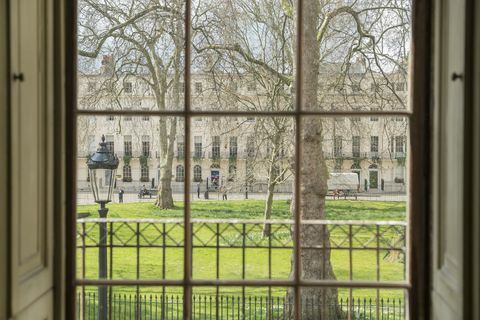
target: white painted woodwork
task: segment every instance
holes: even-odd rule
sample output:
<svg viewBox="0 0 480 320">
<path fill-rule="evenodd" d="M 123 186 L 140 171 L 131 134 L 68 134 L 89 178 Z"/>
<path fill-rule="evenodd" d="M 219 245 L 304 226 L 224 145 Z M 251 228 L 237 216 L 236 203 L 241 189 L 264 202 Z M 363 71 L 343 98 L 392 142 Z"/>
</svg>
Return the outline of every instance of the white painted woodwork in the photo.
<svg viewBox="0 0 480 320">
<path fill-rule="evenodd" d="M 463 170 L 464 152 L 463 144 L 464 100 L 464 85 L 462 79 L 452 80 L 452 73 L 464 74 L 465 34 L 465 0 L 437 0 L 435 4 L 435 73 L 434 110 L 435 114 L 434 135 L 433 216 L 433 255 L 432 266 L 433 270 L 432 305 L 433 319 L 462 319 L 462 312 L 463 236 Z"/>
<path fill-rule="evenodd" d="M 7 4 L 6 0 L 0 0 L 0 261 L 8 261 L 8 226 L 5 222 L 8 218 L 8 213 L 7 200 L 9 195 L 8 188 L 8 169 L 7 165 L 8 157 L 8 116 L 7 118 L 8 102 L 7 97 L 8 91 L 7 62 L 8 53 L 7 30 Z M 8 281 L 7 269 L 8 263 L 0 263 L 0 319 L 7 319 L 7 299 L 8 293 L 6 284 Z"/>
<path fill-rule="evenodd" d="M 52 71 L 53 65 L 51 57 L 52 48 L 51 7 L 49 0 L 10 0 L 10 40 L 11 73 L 24 73 L 24 81 L 11 81 L 11 88 L 11 210 L 11 275 L 11 302 L 12 318 L 17 319 L 41 320 L 53 319 L 53 240 L 52 162 L 52 124 L 53 116 Z"/>
</svg>

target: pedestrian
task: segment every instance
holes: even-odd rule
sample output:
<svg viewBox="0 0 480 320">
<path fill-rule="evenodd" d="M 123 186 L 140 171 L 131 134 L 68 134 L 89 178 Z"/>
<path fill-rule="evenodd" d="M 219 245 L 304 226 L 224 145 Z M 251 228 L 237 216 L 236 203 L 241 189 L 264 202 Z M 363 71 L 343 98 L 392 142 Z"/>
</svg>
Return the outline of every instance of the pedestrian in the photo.
<svg viewBox="0 0 480 320">
<path fill-rule="evenodd" d="M 200 182 L 198 182 L 197 185 L 197 198 L 200 198 Z"/>
<path fill-rule="evenodd" d="M 123 196 L 124 192 L 123 188 L 120 188 L 119 193 L 119 203 L 123 203 Z"/>
<path fill-rule="evenodd" d="M 221 187 L 222 196 L 222 200 L 228 200 L 227 197 L 227 188 L 224 186 Z"/>
</svg>

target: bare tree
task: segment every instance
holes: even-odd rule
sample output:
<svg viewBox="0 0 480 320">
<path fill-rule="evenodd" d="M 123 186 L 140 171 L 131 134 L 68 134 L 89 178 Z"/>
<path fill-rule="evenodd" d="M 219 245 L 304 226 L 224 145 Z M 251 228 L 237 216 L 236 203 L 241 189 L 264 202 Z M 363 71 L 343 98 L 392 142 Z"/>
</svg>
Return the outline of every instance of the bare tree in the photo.
<svg viewBox="0 0 480 320">
<path fill-rule="evenodd" d="M 406 1 L 307 1 L 303 3 L 301 57 L 304 68 L 302 82 L 302 108 L 307 111 L 324 110 L 368 110 L 373 107 L 383 110 L 405 107 L 405 97 L 397 94 L 392 74 L 406 82 L 406 64 L 408 52 L 410 2 Z M 198 3 L 194 10 L 196 19 L 192 25 L 195 32 L 194 45 L 201 66 L 214 74 L 233 74 L 231 82 L 250 78 L 265 89 L 255 97 L 243 97 L 240 93 L 231 98 L 237 108 L 252 111 L 258 110 L 260 95 L 281 97 L 269 83 L 280 83 L 283 88 L 294 88 L 295 60 L 294 47 L 295 2 L 290 0 L 276 2 L 259 0 L 239 1 L 206 2 Z M 296 196 L 300 198 L 300 214 L 303 221 L 325 219 L 325 199 L 327 192 L 328 171 L 323 151 L 325 142 L 325 120 L 318 117 L 306 117 L 302 123 L 301 132 L 302 153 L 299 173 L 295 172 L 300 183 L 301 195 L 294 195 L 291 208 L 294 213 Z M 330 261 L 330 251 L 313 249 L 328 242 L 329 234 L 327 228 L 311 228 L 305 224 L 301 226 L 302 251 L 301 276 L 308 279 L 336 279 Z M 337 304 L 337 294 L 335 289 L 325 289 L 307 288 L 302 294 L 319 296 L 326 306 Z M 266 110 L 286 110 L 293 108 L 295 96 L 289 94 L 290 103 L 283 104 L 283 108 Z M 321 319 L 332 319 L 331 308 L 322 308 Z"/>
<path fill-rule="evenodd" d="M 177 109 L 181 108 L 181 94 L 180 81 L 183 74 L 183 50 L 184 46 L 183 1 L 163 1 L 159 0 L 147 1 L 131 1 L 82 0 L 79 4 L 79 55 L 85 59 L 96 59 L 103 53 L 115 58 L 115 62 L 111 67 L 111 79 L 132 77 L 150 89 L 155 99 L 155 107 L 160 110 Z M 173 117 L 160 117 L 159 122 L 160 180 L 156 205 L 164 209 L 173 208 L 173 201 L 171 184 L 172 176 L 173 150 L 177 126 L 177 119 Z M 120 99 L 119 108 L 125 108 Z"/>
</svg>

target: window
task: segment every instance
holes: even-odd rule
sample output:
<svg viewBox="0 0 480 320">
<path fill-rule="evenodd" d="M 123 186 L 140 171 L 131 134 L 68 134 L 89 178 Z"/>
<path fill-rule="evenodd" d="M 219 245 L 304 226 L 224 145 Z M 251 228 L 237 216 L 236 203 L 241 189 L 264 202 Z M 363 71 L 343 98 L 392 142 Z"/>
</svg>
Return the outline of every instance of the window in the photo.
<svg viewBox="0 0 480 320">
<path fill-rule="evenodd" d="M 405 136 L 396 136 L 395 139 L 395 152 L 397 157 L 401 157 L 404 156 L 405 148 Z"/>
<path fill-rule="evenodd" d="M 212 139 L 212 159 L 219 159 L 220 157 L 220 137 L 218 136 L 213 136 Z"/>
<path fill-rule="evenodd" d="M 377 136 L 371 136 L 370 139 L 370 147 L 371 157 L 376 157 L 378 156 L 379 146 L 379 137 Z"/>
<path fill-rule="evenodd" d="M 109 151 L 113 153 L 115 152 L 114 145 L 114 136 L 112 135 L 106 135 L 106 144 Z"/>
<path fill-rule="evenodd" d="M 342 136 L 335 136 L 334 141 L 334 157 L 342 157 L 343 155 L 342 146 L 343 148 L 343 141 Z"/>
<path fill-rule="evenodd" d="M 124 155 L 127 156 L 131 157 L 132 155 L 132 137 L 130 136 L 124 136 Z"/>
<path fill-rule="evenodd" d="M 194 174 L 194 182 L 201 182 L 202 180 L 202 169 L 200 165 L 195 165 L 194 168 L 193 172 Z"/>
<path fill-rule="evenodd" d="M 360 136 L 353 136 L 352 139 L 352 156 L 355 158 L 359 158 L 360 156 Z"/>
<path fill-rule="evenodd" d="M 194 139 L 194 158 L 202 158 L 203 153 L 202 148 L 202 136 L 195 136 Z"/>
<path fill-rule="evenodd" d="M 251 136 L 250 136 L 248 137 L 247 138 L 246 149 L 247 155 L 248 157 L 252 157 L 255 156 L 256 152 L 255 145 L 255 138 Z"/>
<path fill-rule="evenodd" d="M 128 94 L 131 94 L 133 91 L 133 87 L 131 82 L 124 82 L 123 86 L 124 92 L 124 93 Z"/>
<path fill-rule="evenodd" d="M 237 142 L 237 137 L 230 137 L 229 145 L 230 145 L 229 153 L 229 157 L 232 159 L 237 158 L 238 147 Z"/>
<path fill-rule="evenodd" d="M 147 165 L 143 165 L 141 168 L 141 177 L 140 181 L 143 182 L 149 182 L 149 167 Z"/>
<path fill-rule="evenodd" d="M 195 82 L 195 93 L 197 94 L 201 94 L 203 91 L 202 83 L 200 82 Z"/>
<path fill-rule="evenodd" d="M 150 136 L 146 135 L 145 135 L 143 136 L 142 137 L 142 155 L 145 157 L 150 157 Z"/>
<path fill-rule="evenodd" d="M 327 41 L 322 40 L 317 28 L 337 6 L 319 6 L 316 11 L 309 10 L 315 1 L 288 2 L 289 10 L 296 11 L 292 3 L 305 8 L 304 16 L 319 11 L 314 24 L 304 26 L 302 33 L 296 34 L 295 12 L 285 14 L 283 2 L 245 2 L 232 6 L 216 1 L 183 1 L 192 17 L 182 17 L 180 4 L 174 14 L 157 10 L 151 15 L 137 17 L 139 30 L 155 18 L 155 26 L 140 36 L 134 28 L 123 28 L 119 39 L 116 31 L 107 42 L 110 46 L 121 42 L 118 52 L 129 52 L 128 42 L 122 39 L 132 32 L 135 40 L 141 42 L 143 50 L 149 51 L 142 38 L 155 34 L 152 43 L 164 66 L 171 62 L 162 77 L 169 82 L 179 74 L 194 94 L 180 97 L 181 108 L 172 113 L 174 101 L 169 92 L 165 109 L 151 105 L 150 117 L 180 117 L 186 119 L 168 139 L 176 141 L 168 146 L 171 168 L 161 163 L 162 183 L 170 183 L 176 208 L 174 212 L 152 209 L 154 201 L 138 201 L 142 219 L 149 209 L 154 213 L 144 221 L 124 224 L 121 230 L 113 234 L 114 255 L 112 273 L 99 277 L 97 260 L 91 259 L 89 272 L 79 272 L 78 288 L 96 292 L 114 281 L 118 284 L 109 295 L 126 286 L 137 294 L 135 308 L 139 310 L 146 293 L 179 296 L 179 319 L 198 318 L 205 305 L 197 302 L 214 301 L 221 294 L 235 295 L 236 311 L 232 318 L 246 317 L 247 310 L 257 311 L 261 319 L 336 319 L 332 315 L 338 311 L 342 317 L 365 318 L 370 307 L 375 319 L 390 317 L 380 303 L 395 298 L 395 306 L 403 306 L 395 314 L 406 314 L 405 292 L 411 291 L 408 228 L 405 202 L 399 205 L 398 221 L 374 221 L 373 217 L 386 218 L 385 206 L 367 207 L 377 191 L 392 189 L 396 161 L 360 159 L 361 137 L 366 159 L 369 150 L 376 158 L 385 151 L 390 132 L 384 117 L 411 117 L 410 112 L 390 110 L 392 92 L 387 90 L 364 96 L 349 94 L 360 91 L 360 86 L 349 89 L 349 83 L 361 81 L 367 90 L 370 83 L 380 83 L 385 87 L 401 74 L 407 51 L 392 47 L 410 36 L 409 29 L 400 34 L 395 29 L 405 27 L 406 23 L 394 23 L 399 15 L 407 22 L 409 8 L 390 12 L 392 8 L 370 9 L 368 4 L 345 1 L 342 5 L 355 7 L 366 32 L 374 34 L 373 39 L 397 35 L 394 42 L 377 43 L 357 34 L 356 21 L 349 16 L 336 16 L 327 28 Z M 121 129 L 137 137 L 149 133 L 148 148 L 159 145 L 163 127 L 134 120 L 138 127 Z M 132 57 L 138 55 L 142 65 L 138 76 L 154 81 L 143 65 L 149 63 L 135 47 L 131 47 Z M 119 258 L 125 247 L 140 241 L 142 250 L 132 250 L 123 269 Z M 136 180 L 140 169 L 142 179 L 148 179 L 148 167 L 133 159 L 131 166 Z M 358 189 L 368 194 L 357 201 L 331 201 L 333 191 L 351 200 Z M 363 58 L 365 73 L 348 73 L 349 63 Z M 190 38 L 171 41 L 172 26 L 180 26 Z M 246 86 L 240 93 L 225 91 L 225 86 L 233 79 Z M 339 93 L 318 91 L 318 82 L 341 89 Z M 262 308 L 245 304 L 248 299 L 262 295 Z M 347 141 L 352 137 L 352 157 L 345 156 L 343 138 Z M 374 300 L 368 307 L 353 305 L 352 298 L 363 301 Z M 295 53 L 295 42 L 301 48 L 313 50 L 315 54 Z M 101 22 L 116 24 L 92 7 Z M 332 152 L 338 159 L 323 159 L 322 152 Z M 120 5 L 121 22 L 133 15 L 122 11 Z M 91 310 L 102 304 L 92 296 Z M 214 304 L 211 309 L 221 313 L 227 309 Z M 175 149 L 178 156 L 185 154 L 185 162 L 173 158 Z M 223 317 L 216 313 L 205 313 L 200 317 Z M 263 199 L 244 204 L 238 199 Z M 219 201 L 192 202 L 204 197 Z M 210 161 L 226 155 L 228 145 L 229 159 Z M 155 169 L 158 164 L 157 159 L 147 159 Z M 392 275 L 393 281 L 385 275 L 385 264 Z M 287 157 L 275 156 L 283 153 L 281 145 L 285 145 Z M 122 232 L 134 236 L 118 240 Z M 389 24 L 392 29 L 383 34 L 384 24 Z M 382 74 L 380 65 L 390 61 Z M 138 14 L 140 9 L 132 7 L 128 10 Z M 83 47 L 89 48 L 87 33 Z M 271 157 L 265 156 L 265 149 L 273 152 Z M 338 37 L 350 37 L 337 44 Z M 388 243 L 387 249 L 374 246 Z M 180 186 L 187 188 L 182 197 Z M 237 116 L 239 121 L 227 122 Z M 240 144 L 240 159 L 236 160 Z M 351 304 L 342 305 L 348 298 Z M 351 44 L 359 48 L 349 50 Z M 362 181 L 357 181 L 361 170 Z M 175 0 L 168 7 L 175 7 Z"/>
<path fill-rule="evenodd" d="M 132 182 L 131 170 L 131 166 L 127 164 L 123 166 L 123 177 L 122 181 L 125 182 Z"/>
<path fill-rule="evenodd" d="M 176 176 L 175 180 L 178 182 L 183 182 L 184 180 L 184 167 L 181 165 L 177 165 L 176 170 Z"/>
<path fill-rule="evenodd" d="M 177 156 L 179 159 L 183 159 L 185 155 L 184 154 L 184 140 L 183 136 L 177 138 Z"/>
</svg>

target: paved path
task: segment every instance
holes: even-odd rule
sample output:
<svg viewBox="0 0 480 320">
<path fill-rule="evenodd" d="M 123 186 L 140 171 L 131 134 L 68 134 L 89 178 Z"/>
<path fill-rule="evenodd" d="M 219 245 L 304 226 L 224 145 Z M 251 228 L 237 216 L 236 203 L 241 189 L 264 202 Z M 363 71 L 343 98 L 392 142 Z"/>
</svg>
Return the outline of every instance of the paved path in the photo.
<svg viewBox="0 0 480 320">
<path fill-rule="evenodd" d="M 364 200 L 373 201 L 407 201 L 407 195 L 403 194 L 373 193 L 360 193 L 358 196 L 358 201 Z M 124 193 L 124 202 L 153 202 L 155 197 L 155 196 L 139 199 L 137 193 Z M 86 192 L 79 192 L 77 195 L 77 204 L 94 204 L 92 193 Z M 228 200 L 245 200 L 245 194 L 243 193 L 228 193 Z M 264 200 L 266 196 L 266 193 L 248 193 L 248 199 Z M 274 196 L 274 200 L 288 200 L 292 197 L 290 193 L 276 193 Z M 209 200 L 222 200 L 222 197 L 221 193 L 215 192 L 209 192 Z M 202 193 L 200 198 L 197 198 L 197 193 L 193 193 L 191 196 L 192 201 L 210 201 L 203 198 L 204 197 Z M 183 194 L 174 192 L 173 197 L 175 201 L 183 201 Z M 115 193 L 113 197 L 113 202 L 118 202 L 118 193 Z M 347 199 L 351 200 L 353 198 L 349 197 Z M 331 200 L 331 197 L 326 198 Z"/>
</svg>

